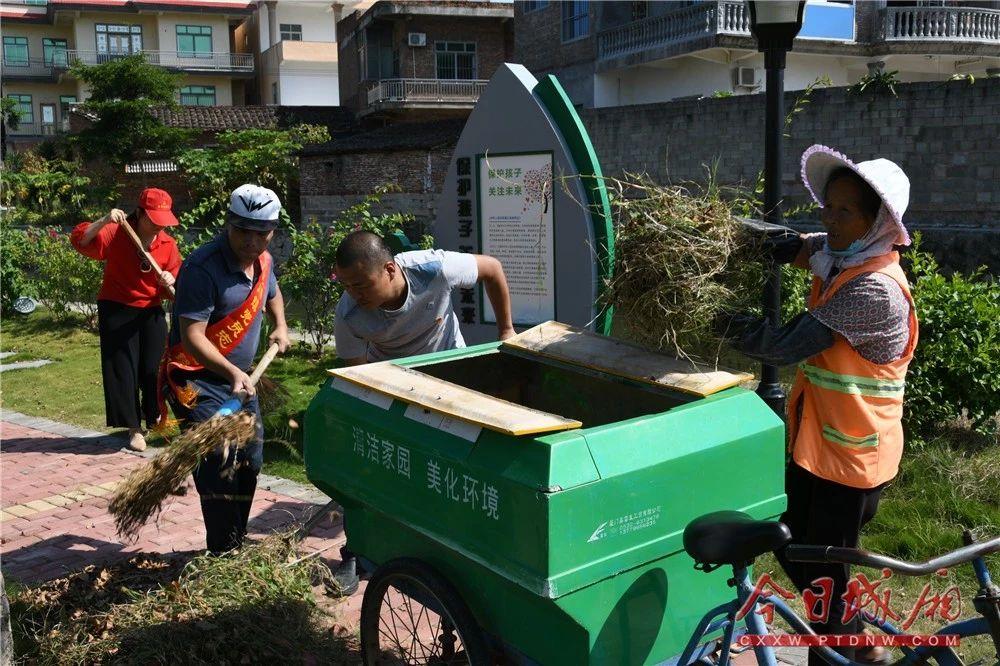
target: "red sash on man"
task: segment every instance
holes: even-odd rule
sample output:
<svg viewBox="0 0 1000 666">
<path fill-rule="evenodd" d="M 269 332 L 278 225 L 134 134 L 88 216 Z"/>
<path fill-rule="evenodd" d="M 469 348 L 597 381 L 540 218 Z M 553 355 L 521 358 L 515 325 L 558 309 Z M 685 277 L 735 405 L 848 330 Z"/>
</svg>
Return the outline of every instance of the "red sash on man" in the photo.
<svg viewBox="0 0 1000 666">
<path fill-rule="evenodd" d="M 206 327 L 206 337 L 223 355 L 227 355 L 238 346 L 248 332 L 255 317 L 261 312 L 266 300 L 266 291 L 269 280 L 272 263 L 270 254 L 265 251 L 255 262 L 258 276 L 245 301 L 222 319 Z M 160 412 L 156 428 L 164 428 L 167 424 L 166 387 L 170 390 L 178 402 L 188 408 L 193 407 L 198 392 L 188 386 L 180 387 L 174 381 L 171 375 L 174 370 L 197 371 L 205 369 L 183 347 L 183 343 L 179 342 L 166 350 L 159 369 L 157 389 Z"/>
</svg>

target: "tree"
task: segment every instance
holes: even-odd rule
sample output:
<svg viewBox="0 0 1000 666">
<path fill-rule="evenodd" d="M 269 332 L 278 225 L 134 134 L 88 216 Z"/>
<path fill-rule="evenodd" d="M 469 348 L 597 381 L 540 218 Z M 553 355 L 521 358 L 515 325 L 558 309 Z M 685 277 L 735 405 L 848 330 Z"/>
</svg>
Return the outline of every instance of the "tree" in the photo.
<svg viewBox="0 0 1000 666">
<path fill-rule="evenodd" d="M 0 100 L 0 134 L 0 160 L 6 160 L 7 148 L 7 134 L 8 128 L 11 130 L 18 130 L 21 114 L 18 103 L 15 99 L 8 97 L 2 97 Z"/>
<path fill-rule="evenodd" d="M 243 183 L 254 183 L 274 190 L 284 205 L 282 211 L 283 224 L 287 227 L 292 220 L 287 211 L 290 194 L 298 177 L 298 152 L 304 145 L 329 141 L 329 132 L 324 126 L 299 125 L 286 130 L 255 129 L 224 132 L 217 136 L 218 145 L 206 148 L 186 149 L 178 155 L 177 162 L 187 179 L 196 203 L 193 209 L 181 214 L 180 221 L 186 229 L 200 227 L 212 232 L 224 223 L 231 191 Z"/>
<path fill-rule="evenodd" d="M 98 65 L 88 66 L 76 61 L 71 68 L 71 74 L 90 88 L 90 97 L 81 105 L 83 110 L 94 117 L 93 125 L 76 136 L 74 141 L 86 159 L 102 159 L 112 166 L 119 167 L 154 154 L 160 157 L 172 158 L 189 139 L 191 133 L 186 130 L 166 127 L 152 112 L 152 108 L 176 106 L 175 95 L 182 77 L 148 63 L 142 54 L 113 59 Z"/>
</svg>

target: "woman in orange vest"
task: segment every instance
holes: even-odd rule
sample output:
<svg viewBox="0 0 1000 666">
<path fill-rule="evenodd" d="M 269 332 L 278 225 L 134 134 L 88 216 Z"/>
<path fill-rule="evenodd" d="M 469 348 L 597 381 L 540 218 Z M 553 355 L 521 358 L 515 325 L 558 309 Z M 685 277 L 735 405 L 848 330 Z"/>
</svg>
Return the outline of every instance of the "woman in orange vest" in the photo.
<svg viewBox="0 0 1000 666">
<path fill-rule="evenodd" d="M 813 279 L 807 310 L 780 327 L 759 318 L 739 315 L 729 320 L 726 334 L 744 354 L 774 365 L 799 364 L 788 406 L 787 421 L 791 456 L 786 471 L 787 510 L 781 519 L 790 529 L 795 543 L 857 547 L 860 529 L 874 517 L 882 489 L 896 476 L 903 448 L 902 412 L 906 372 L 917 341 L 918 328 L 908 284 L 894 247 L 911 243 L 901 218 L 908 204 L 909 181 L 899 166 L 884 158 L 856 163 L 830 148 L 816 144 L 805 151 L 801 159 L 803 181 L 819 206 L 826 233 L 801 235 L 794 233 L 770 242 L 775 258 L 812 271 Z M 834 581 L 828 622 L 812 624 L 819 634 L 858 634 L 859 621 L 843 622 L 844 603 L 841 599 L 850 575 L 849 566 L 789 562 L 779 551 L 778 559 L 800 591 L 809 589 L 818 578 L 829 577 Z M 878 664 L 889 657 L 883 648 L 857 649 L 854 659 Z M 809 664 L 824 664 L 823 660 L 811 652 Z"/>
</svg>

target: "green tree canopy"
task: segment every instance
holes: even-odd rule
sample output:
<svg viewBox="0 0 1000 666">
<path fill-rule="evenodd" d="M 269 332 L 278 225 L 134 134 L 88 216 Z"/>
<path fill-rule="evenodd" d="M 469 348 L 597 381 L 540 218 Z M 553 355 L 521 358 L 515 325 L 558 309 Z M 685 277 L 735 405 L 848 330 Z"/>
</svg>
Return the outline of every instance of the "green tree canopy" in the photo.
<svg viewBox="0 0 1000 666">
<path fill-rule="evenodd" d="M 142 54 L 113 59 L 99 65 L 89 66 L 76 61 L 71 69 L 72 75 L 87 85 L 91 94 L 82 105 L 84 111 L 94 116 L 94 125 L 78 134 L 75 140 L 85 158 L 106 160 L 110 165 L 119 166 L 153 155 L 160 157 L 173 157 L 190 137 L 189 131 L 164 126 L 152 113 L 152 108 L 176 106 L 175 96 L 182 76 L 148 63 Z"/>
</svg>

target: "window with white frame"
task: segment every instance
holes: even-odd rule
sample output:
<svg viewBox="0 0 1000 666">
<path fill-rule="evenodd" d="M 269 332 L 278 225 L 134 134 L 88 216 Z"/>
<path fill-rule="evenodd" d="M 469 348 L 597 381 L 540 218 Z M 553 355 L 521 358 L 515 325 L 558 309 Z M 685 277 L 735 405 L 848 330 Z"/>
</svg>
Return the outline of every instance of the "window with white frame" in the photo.
<svg viewBox="0 0 1000 666">
<path fill-rule="evenodd" d="M 302 41 L 302 24 L 280 24 L 280 33 L 282 41 Z"/>
<path fill-rule="evenodd" d="M 29 57 L 28 42 L 26 37 L 8 36 L 3 36 L 3 62 L 4 66 L 9 66 L 16 67 L 29 65 Z"/>
<path fill-rule="evenodd" d="M 127 55 L 142 52 L 142 28 L 138 25 L 116 24 L 107 24 L 99 23 L 95 25 L 97 50 L 99 54 L 114 55 Z"/>
<path fill-rule="evenodd" d="M 584 37 L 589 34 L 589 2 L 586 0 L 567 0 L 561 4 L 562 12 L 562 42 L 570 41 Z"/>
<path fill-rule="evenodd" d="M 436 66 L 437 79 L 463 79 L 467 80 L 476 78 L 476 44 L 472 42 L 436 42 L 435 46 Z"/>
<path fill-rule="evenodd" d="M 212 58 L 212 28 L 208 26 L 184 25 L 176 25 L 176 38 L 178 57 L 189 58 Z"/>
<path fill-rule="evenodd" d="M 206 86 L 192 85 L 180 88 L 180 104 L 187 106 L 216 106 L 216 86 Z"/>
<path fill-rule="evenodd" d="M 271 86 L 272 98 L 272 102 L 275 106 L 280 104 L 279 95 L 279 87 L 277 82 L 272 82 Z"/>
<path fill-rule="evenodd" d="M 13 94 L 8 94 L 7 97 L 13 100 L 17 103 L 17 110 L 19 113 L 19 124 L 29 124 L 33 123 L 33 112 L 32 99 L 31 95 Z"/>
</svg>

